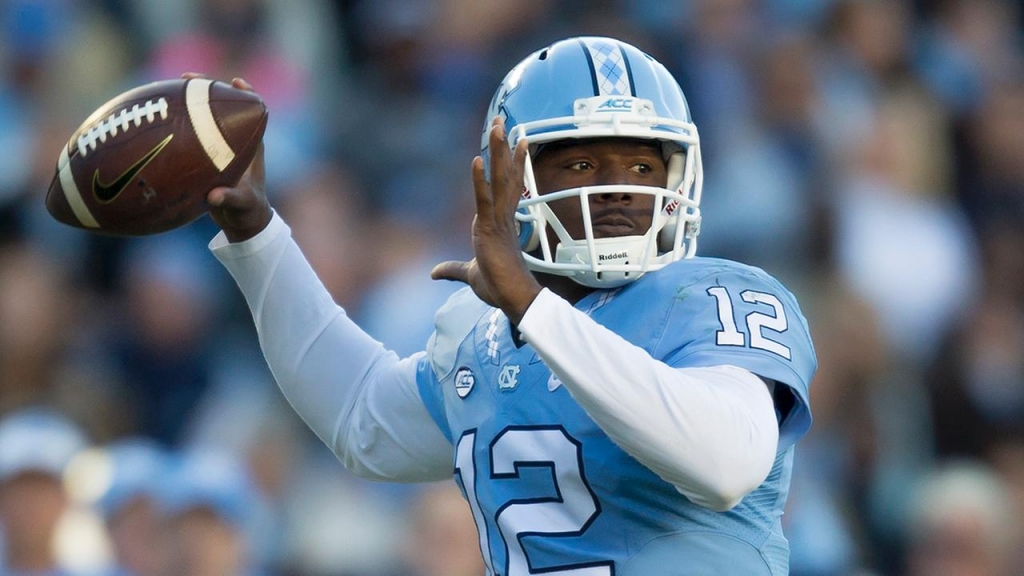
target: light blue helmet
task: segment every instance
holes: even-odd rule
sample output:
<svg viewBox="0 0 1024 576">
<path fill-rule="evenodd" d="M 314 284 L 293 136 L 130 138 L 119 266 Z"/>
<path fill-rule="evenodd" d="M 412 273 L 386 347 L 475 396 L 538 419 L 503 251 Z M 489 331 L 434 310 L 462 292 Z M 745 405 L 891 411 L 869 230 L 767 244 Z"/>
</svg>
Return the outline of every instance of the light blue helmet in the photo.
<svg viewBox="0 0 1024 576">
<path fill-rule="evenodd" d="M 663 65 L 632 45 L 605 37 L 578 37 L 559 41 L 528 56 L 507 74 L 492 99 L 485 122 L 482 144 L 484 167 L 489 167 L 488 134 L 492 118 L 503 116 L 511 148 L 525 138 L 533 155 L 540 144 L 559 140 L 616 137 L 660 141 L 668 163 L 668 181 L 665 188 L 627 185 L 593 186 L 538 194 L 529 153 L 526 162 L 523 194 L 517 215 L 522 249 L 529 269 L 567 276 L 584 285 L 603 289 L 623 285 L 674 261 L 694 255 L 700 224 L 699 204 L 703 178 L 698 134 L 680 86 Z M 652 227 L 643 235 L 595 239 L 589 217 L 588 196 L 607 193 L 649 194 L 656 198 Z M 580 198 L 587 238 L 572 239 L 547 204 L 567 196 Z M 551 247 L 546 230 L 549 225 L 558 237 L 558 246 Z"/>
</svg>

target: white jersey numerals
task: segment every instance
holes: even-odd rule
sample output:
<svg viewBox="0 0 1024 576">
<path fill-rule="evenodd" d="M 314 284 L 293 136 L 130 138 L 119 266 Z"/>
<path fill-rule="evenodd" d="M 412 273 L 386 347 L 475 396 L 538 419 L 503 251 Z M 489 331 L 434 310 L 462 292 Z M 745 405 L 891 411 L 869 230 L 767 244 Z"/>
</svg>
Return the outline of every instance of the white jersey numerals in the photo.
<svg viewBox="0 0 1024 576">
<path fill-rule="evenodd" d="M 461 437 L 456 448 L 455 474 L 460 478 L 469 500 L 479 534 L 481 547 L 489 574 L 500 574 L 504 576 L 524 576 L 534 574 L 561 576 L 611 576 L 610 562 L 589 559 L 569 565 L 536 569 L 531 567 L 523 541 L 537 538 L 582 535 L 601 511 L 596 498 L 587 484 L 581 467 L 582 451 L 580 443 L 560 427 L 505 428 L 490 444 L 490 477 L 478 477 L 478 464 L 473 457 L 477 431 L 469 431 Z M 494 518 L 485 517 L 479 502 L 478 485 L 481 481 L 513 482 L 519 479 L 522 467 L 550 468 L 554 492 L 558 496 L 522 494 L 494 506 Z M 497 529 L 505 547 L 506 565 L 495 572 L 488 535 L 492 529 Z"/>
<path fill-rule="evenodd" d="M 771 294 L 746 289 L 739 295 L 744 302 L 759 306 L 762 310 L 766 307 L 771 309 L 771 314 L 756 310 L 745 315 L 746 332 L 750 335 L 749 347 L 757 349 L 765 350 L 791 360 L 791 349 L 766 335 L 765 330 L 780 334 L 789 329 L 784 307 L 779 299 Z M 721 286 L 708 287 L 707 293 L 716 299 L 719 321 L 723 328 L 716 333 L 716 344 L 723 346 L 734 346 L 743 347 L 747 345 L 746 336 L 737 326 L 732 299 L 727 289 Z"/>
</svg>

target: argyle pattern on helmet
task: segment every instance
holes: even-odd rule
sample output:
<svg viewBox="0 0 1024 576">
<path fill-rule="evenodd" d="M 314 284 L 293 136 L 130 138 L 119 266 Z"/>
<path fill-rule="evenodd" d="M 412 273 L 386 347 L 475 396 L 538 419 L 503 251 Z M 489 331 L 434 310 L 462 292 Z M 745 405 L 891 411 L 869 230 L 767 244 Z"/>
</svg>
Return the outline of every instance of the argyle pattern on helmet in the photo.
<svg viewBox="0 0 1024 576">
<path fill-rule="evenodd" d="M 587 48 L 593 61 L 600 95 L 627 95 L 632 92 L 623 54 L 619 47 L 613 43 L 602 41 L 587 43 Z"/>
</svg>

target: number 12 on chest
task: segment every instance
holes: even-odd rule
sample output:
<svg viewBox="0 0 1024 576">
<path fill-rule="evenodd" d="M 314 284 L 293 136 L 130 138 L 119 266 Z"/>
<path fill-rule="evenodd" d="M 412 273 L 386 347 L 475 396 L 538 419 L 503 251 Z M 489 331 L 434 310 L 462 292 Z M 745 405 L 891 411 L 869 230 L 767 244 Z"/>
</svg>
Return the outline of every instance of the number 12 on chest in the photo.
<svg viewBox="0 0 1024 576">
<path fill-rule="evenodd" d="M 534 574 L 553 576 L 611 576 L 611 562 L 601 559 L 581 558 L 564 565 L 539 568 L 531 566 L 523 539 L 582 536 L 601 512 L 597 497 L 587 482 L 582 467 L 582 445 L 561 426 L 541 427 L 507 427 L 499 433 L 489 445 L 490 472 L 482 474 L 474 455 L 477 442 L 477 430 L 469 430 L 462 435 L 456 447 L 455 473 L 466 493 L 475 521 L 488 574 L 506 576 L 524 576 Z M 522 467 L 549 468 L 554 483 L 552 496 L 550 486 L 539 487 L 524 480 L 519 474 Z M 489 498 L 487 507 L 481 505 L 482 486 L 489 481 L 506 483 L 508 497 L 499 502 Z M 497 529 L 506 552 L 506 565 L 495 570 L 489 534 Z"/>
</svg>

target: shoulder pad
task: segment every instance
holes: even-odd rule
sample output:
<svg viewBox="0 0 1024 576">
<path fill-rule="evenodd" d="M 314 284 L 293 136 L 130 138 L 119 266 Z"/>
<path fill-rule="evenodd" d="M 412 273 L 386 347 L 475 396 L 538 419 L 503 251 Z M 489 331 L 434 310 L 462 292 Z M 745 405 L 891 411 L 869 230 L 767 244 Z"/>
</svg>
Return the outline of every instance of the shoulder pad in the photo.
<svg viewBox="0 0 1024 576">
<path fill-rule="evenodd" d="M 493 307 L 480 300 L 469 287 L 464 287 L 451 296 L 435 315 L 435 330 L 427 342 L 427 355 L 438 380 L 442 379 L 454 369 L 460 345 L 471 332 L 481 317 Z"/>
</svg>

